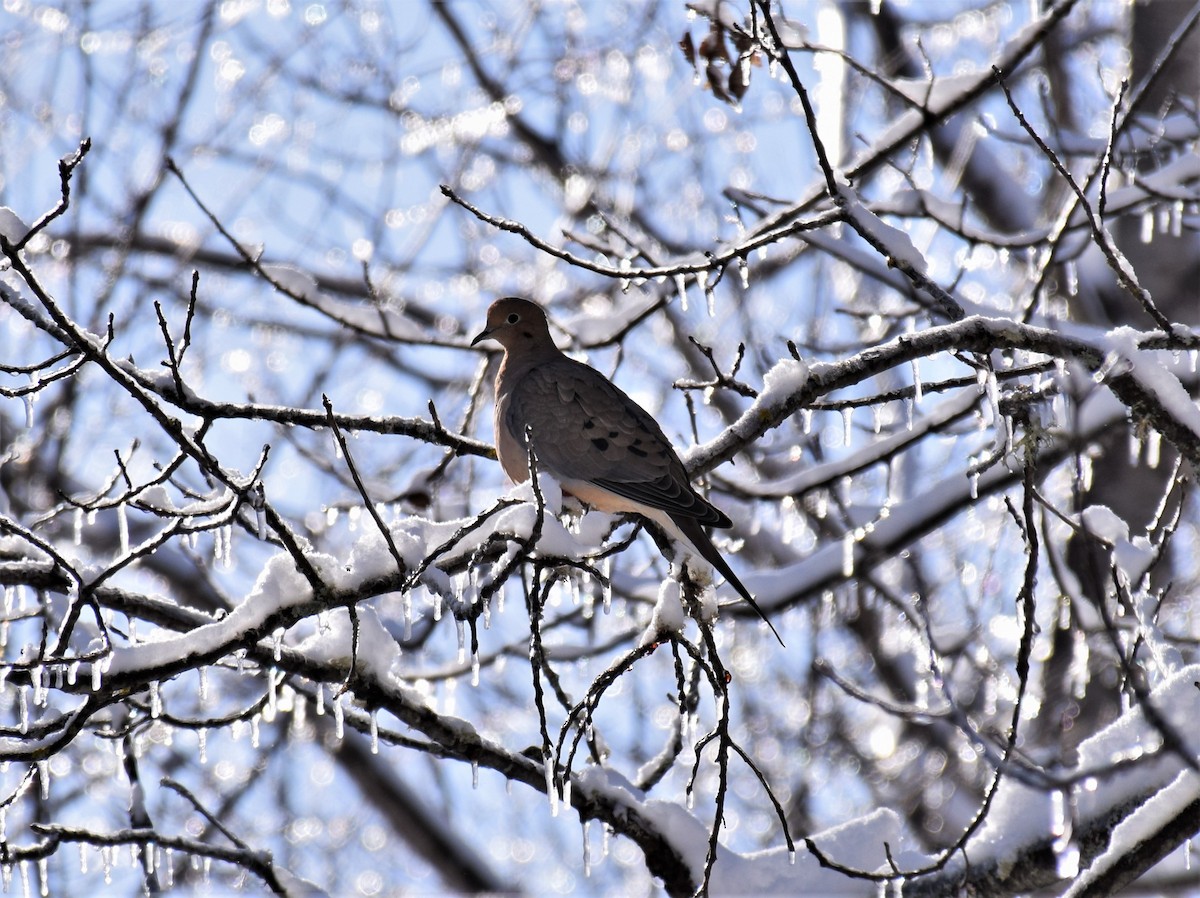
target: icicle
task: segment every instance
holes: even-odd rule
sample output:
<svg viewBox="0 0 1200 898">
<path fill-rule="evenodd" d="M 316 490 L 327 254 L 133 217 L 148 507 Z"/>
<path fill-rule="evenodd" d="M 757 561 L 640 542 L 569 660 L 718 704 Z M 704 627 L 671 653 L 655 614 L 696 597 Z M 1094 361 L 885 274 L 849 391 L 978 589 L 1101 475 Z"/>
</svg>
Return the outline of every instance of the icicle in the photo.
<svg viewBox="0 0 1200 898">
<path fill-rule="evenodd" d="M 1072 654 L 1067 676 L 1073 698 L 1077 701 L 1083 701 L 1089 678 L 1089 651 L 1087 638 L 1077 628 L 1074 632 L 1074 650 Z"/>
<path fill-rule="evenodd" d="M 265 720 L 269 723 L 274 721 L 278 712 L 278 679 L 275 675 L 274 671 L 267 671 L 268 699 L 264 714 Z"/>
<path fill-rule="evenodd" d="M 198 695 L 198 699 L 202 707 L 207 705 L 209 697 L 207 666 L 201 666 L 198 672 L 199 676 Z"/>
<path fill-rule="evenodd" d="M 582 849 L 583 872 L 585 877 L 590 879 L 592 868 L 590 846 L 590 832 L 591 820 L 584 820 L 582 828 L 582 836 L 583 844 Z"/>
<path fill-rule="evenodd" d="M 1058 841 L 1064 834 L 1069 832 L 1069 824 L 1066 819 L 1065 796 L 1061 790 L 1057 790 L 1051 794 L 1051 808 L 1050 833 L 1055 839 L 1055 850 L 1058 850 Z"/>
<path fill-rule="evenodd" d="M 612 589 L 611 583 L 612 571 L 612 555 L 605 557 L 601 565 L 601 574 L 603 575 L 602 588 L 602 610 L 605 615 L 609 615 L 611 611 Z"/>
<path fill-rule="evenodd" d="M 477 760 L 472 760 L 471 764 L 472 776 L 472 789 L 477 791 L 479 783 L 479 764 Z"/>
<path fill-rule="evenodd" d="M 1052 796 L 1052 814 L 1051 833 L 1054 837 L 1051 848 L 1055 855 L 1058 876 L 1063 879 L 1070 880 L 1079 874 L 1080 852 L 1073 839 L 1073 811 L 1070 807 L 1069 798 L 1065 791 L 1056 791 Z"/>
<path fill-rule="evenodd" d="M 325 712 L 325 694 L 323 684 L 317 684 L 316 705 L 315 711 L 318 716 L 324 716 Z"/>
<path fill-rule="evenodd" d="M 122 501 L 116 507 L 118 526 L 119 548 L 119 552 L 121 556 L 125 556 L 129 554 L 130 548 L 130 542 L 127 506 Z"/>
<path fill-rule="evenodd" d="M 853 423 L 852 421 L 853 407 L 847 406 L 842 409 L 843 433 L 843 448 L 849 449 L 852 444 L 852 437 Z"/>
<path fill-rule="evenodd" d="M 379 752 L 379 738 L 378 717 L 376 709 L 372 709 L 369 715 L 370 753 L 376 756 Z"/>
<path fill-rule="evenodd" d="M 546 794 L 549 800 L 551 813 L 552 817 L 557 817 L 559 809 L 558 796 L 558 792 L 554 780 L 554 768 L 552 763 L 548 759 L 543 762 L 544 766 Z"/>
<path fill-rule="evenodd" d="M 30 670 L 30 676 L 33 689 L 33 704 L 35 708 L 45 707 L 47 702 L 48 690 L 48 673 L 42 665 L 37 665 Z"/>
<path fill-rule="evenodd" d="M 433 616 L 433 620 L 436 622 L 440 622 L 442 615 L 442 596 L 440 592 L 435 592 L 433 596 L 434 601 Z"/>
<path fill-rule="evenodd" d="M 913 403 L 918 404 L 923 400 L 923 385 L 918 358 L 911 359 L 911 366 L 914 390 Z"/>
<path fill-rule="evenodd" d="M 232 545 L 232 526 L 227 524 L 218 527 L 213 531 L 214 547 L 214 564 L 218 569 L 229 570 L 233 568 Z"/>
<path fill-rule="evenodd" d="M 464 664 L 466 659 L 465 642 L 465 625 L 462 619 L 456 617 L 456 625 L 458 648 L 458 653 L 457 658 L 460 665 Z"/>
<path fill-rule="evenodd" d="M 1156 430 L 1151 429 L 1147 434 L 1146 441 L 1146 458 L 1145 462 L 1147 467 L 1155 469 L 1159 466 L 1161 454 L 1161 434 Z"/>
<path fill-rule="evenodd" d="M 750 285 L 750 276 L 748 264 L 746 258 L 741 258 L 738 267 L 741 286 L 743 290 L 748 290 Z"/>
<path fill-rule="evenodd" d="M 82 508 L 76 508 L 73 517 L 73 543 L 77 547 L 82 546 L 82 535 L 84 520 L 84 512 Z"/>
<path fill-rule="evenodd" d="M 161 717 L 162 709 L 161 690 L 161 685 L 159 681 L 155 680 L 150 682 L 149 686 L 150 692 L 150 714 L 152 719 L 157 719 Z"/>
<path fill-rule="evenodd" d="M 27 693 L 27 689 L 23 688 L 18 688 L 19 718 L 19 731 L 22 736 L 28 734 L 29 720 L 29 713 Z"/>
<path fill-rule="evenodd" d="M 843 576 L 847 578 L 854 576 L 855 562 L 855 556 L 854 549 L 855 545 L 854 532 L 849 530 L 843 537 L 843 549 L 842 572 Z"/>
<path fill-rule="evenodd" d="M 1137 466 L 1141 455 L 1142 441 L 1142 437 L 1137 428 L 1131 428 L 1129 432 L 1129 439 L 1128 444 L 1129 458 L 1131 465 Z"/>
<path fill-rule="evenodd" d="M 1093 483 L 1094 465 L 1091 457 L 1085 455 L 1080 460 L 1080 472 L 1081 486 L 1084 492 L 1091 490 Z"/>
<path fill-rule="evenodd" d="M 1154 212 L 1151 208 L 1142 214 L 1141 224 L 1140 239 L 1142 243 L 1147 244 L 1152 242 L 1154 236 L 1155 222 Z"/>
<path fill-rule="evenodd" d="M 1074 260 L 1069 260 L 1064 263 L 1064 274 L 1066 282 L 1065 287 L 1067 295 L 1071 297 L 1077 296 L 1079 284 L 1077 264 Z"/>
<path fill-rule="evenodd" d="M 928 677 L 917 677 L 914 686 L 914 699 L 915 707 L 919 708 L 928 706 L 929 700 L 930 682 Z"/>
<path fill-rule="evenodd" d="M 978 471 L 972 471 L 969 476 L 970 497 L 972 501 L 978 500 L 978 490 L 980 475 Z"/>
<path fill-rule="evenodd" d="M 688 310 L 688 299 L 686 281 L 686 276 L 681 273 L 674 276 L 675 283 L 680 300 L 681 310 L 686 313 Z"/>
<path fill-rule="evenodd" d="M 41 799 L 46 802 L 49 799 L 50 787 L 50 772 L 48 759 L 41 759 L 36 762 L 40 784 L 40 789 Z"/>
<path fill-rule="evenodd" d="M 797 858 L 797 853 L 794 847 L 789 847 L 788 852 L 789 866 L 795 866 Z"/>
<path fill-rule="evenodd" d="M 875 405 L 871 407 L 872 413 L 872 426 L 874 435 L 880 435 L 883 424 L 883 407 L 880 405 Z"/>
<path fill-rule="evenodd" d="M 199 762 L 202 766 L 207 764 L 207 728 L 201 728 L 197 730 L 197 742 Z"/>
<path fill-rule="evenodd" d="M 335 736 L 340 742 L 344 737 L 344 710 L 340 698 L 333 701 L 333 708 L 335 724 Z"/>
<path fill-rule="evenodd" d="M 480 660 L 478 651 L 473 651 L 471 657 L 471 683 L 472 687 L 478 687 L 480 683 Z"/>
<path fill-rule="evenodd" d="M 994 425 L 1002 419 L 1000 408 L 1000 394 L 997 379 L 993 370 L 987 370 L 985 380 L 985 385 L 988 401 L 992 414 L 992 421 Z"/>
<path fill-rule="evenodd" d="M 79 846 L 80 866 L 80 871 L 81 875 L 86 875 L 88 872 L 88 844 L 80 842 Z"/>
<path fill-rule="evenodd" d="M 913 430 L 914 422 L 914 403 L 912 398 L 906 398 L 904 401 L 906 417 L 906 429 L 911 432 Z"/>
<path fill-rule="evenodd" d="M 1062 430 L 1067 429 L 1066 420 L 1066 400 L 1062 393 L 1055 393 L 1051 402 L 1051 417 L 1054 428 Z"/>
<path fill-rule="evenodd" d="M 308 701 L 306 696 L 295 692 L 289 688 L 286 694 L 290 698 L 292 715 L 291 722 L 291 728 L 293 735 L 303 735 L 307 727 L 307 713 Z"/>
<path fill-rule="evenodd" d="M 275 630 L 273 634 L 273 656 L 276 663 L 281 661 L 283 641 L 285 629 L 281 627 Z"/>
<path fill-rule="evenodd" d="M 1027 250 L 1025 255 L 1026 269 L 1025 277 L 1027 281 L 1036 283 L 1039 266 L 1039 253 L 1037 247 L 1031 246 Z"/>
</svg>

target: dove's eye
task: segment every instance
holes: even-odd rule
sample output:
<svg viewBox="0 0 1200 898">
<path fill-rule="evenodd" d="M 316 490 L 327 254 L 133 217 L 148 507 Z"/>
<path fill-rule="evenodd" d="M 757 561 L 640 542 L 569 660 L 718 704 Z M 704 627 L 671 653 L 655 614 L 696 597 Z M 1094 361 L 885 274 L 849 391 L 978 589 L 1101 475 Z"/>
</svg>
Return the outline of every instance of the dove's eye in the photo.
<svg viewBox="0 0 1200 898">
<path fill-rule="evenodd" d="M 507 323 L 510 325 L 516 324 L 520 319 L 520 315 L 514 312 L 510 314 L 507 318 Z"/>
</svg>

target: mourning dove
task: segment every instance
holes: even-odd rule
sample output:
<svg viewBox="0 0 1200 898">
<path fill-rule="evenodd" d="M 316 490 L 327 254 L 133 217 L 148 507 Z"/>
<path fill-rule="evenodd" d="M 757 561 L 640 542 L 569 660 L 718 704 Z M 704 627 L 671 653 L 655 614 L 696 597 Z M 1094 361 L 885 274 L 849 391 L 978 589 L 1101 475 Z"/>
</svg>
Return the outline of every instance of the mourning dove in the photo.
<svg viewBox="0 0 1200 898">
<path fill-rule="evenodd" d="M 495 433 L 497 454 L 506 475 L 517 484 L 529 479 L 526 427 L 538 467 L 552 475 L 565 491 L 596 510 L 617 513 L 634 513 L 654 523 L 691 553 L 709 562 L 770 627 L 778 640 L 778 632 L 720 554 L 704 527 L 731 527 L 731 519 L 696 492 L 677 453 L 653 418 L 600 372 L 563 354 L 552 341 L 544 311 L 532 301 L 512 297 L 495 300 L 488 310 L 486 328 L 472 340 L 472 345 L 489 338 L 503 345 L 505 353 L 496 378 Z"/>
</svg>

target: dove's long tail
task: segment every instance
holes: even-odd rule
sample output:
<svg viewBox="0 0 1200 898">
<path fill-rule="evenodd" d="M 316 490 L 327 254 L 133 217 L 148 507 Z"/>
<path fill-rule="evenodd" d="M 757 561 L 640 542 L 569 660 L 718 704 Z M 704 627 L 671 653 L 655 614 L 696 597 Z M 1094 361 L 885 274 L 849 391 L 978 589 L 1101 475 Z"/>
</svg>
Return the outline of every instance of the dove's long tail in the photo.
<svg viewBox="0 0 1200 898">
<path fill-rule="evenodd" d="M 708 562 L 712 565 L 767 624 L 779 642 L 783 647 L 783 640 L 773 624 L 724 559 L 697 518 L 680 516 L 670 518 L 682 534 Z"/>
</svg>

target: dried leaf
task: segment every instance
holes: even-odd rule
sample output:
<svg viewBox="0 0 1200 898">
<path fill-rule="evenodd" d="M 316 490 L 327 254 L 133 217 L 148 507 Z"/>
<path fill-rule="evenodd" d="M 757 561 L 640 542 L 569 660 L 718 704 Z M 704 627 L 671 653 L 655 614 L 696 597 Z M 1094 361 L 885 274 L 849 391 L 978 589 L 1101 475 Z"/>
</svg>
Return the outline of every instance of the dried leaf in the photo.
<svg viewBox="0 0 1200 898">
<path fill-rule="evenodd" d="M 708 80 L 708 84 L 714 96 L 727 103 L 732 103 L 734 102 L 726 90 L 724 84 L 724 76 L 722 70 L 715 63 L 711 62 L 706 66 L 706 76 Z"/>
<path fill-rule="evenodd" d="M 740 58 L 731 71 L 728 81 L 729 92 L 740 102 L 749 88 L 750 74 L 749 64 L 747 58 Z"/>
<path fill-rule="evenodd" d="M 696 68 L 697 63 L 695 47 L 693 41 L 690 31 L 686 31 L 678 44 L 685 58 L 692 67 Z"/>
<path fill-rule="evenodd" d="M 731 58 L 724 40 L 724 30 L 714 24 L 702 41 L 699 50 L 699 55 L 712 63 L 719 59 L 729 62 Z"/>
</svg>

